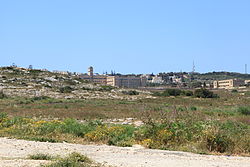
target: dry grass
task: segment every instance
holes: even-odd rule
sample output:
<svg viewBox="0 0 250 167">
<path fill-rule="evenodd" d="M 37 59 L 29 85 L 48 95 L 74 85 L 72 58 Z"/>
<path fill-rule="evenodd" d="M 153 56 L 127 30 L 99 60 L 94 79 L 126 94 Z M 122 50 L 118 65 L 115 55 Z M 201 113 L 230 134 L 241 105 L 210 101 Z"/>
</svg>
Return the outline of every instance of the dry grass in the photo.
<svg viewBox="0 0 250 167">
<path fill-rule="evenodd" d="M 9 98 L 0 100 L 0 111 L 8 113 L 9 116 L 35 117 L 40 118 L 56 118 L 63 119 L 68 117 L 82 120 L 87 119 L 95 119 L 118 118 L 125 118 L 130 117 L 139 118 L 141 115 L 141 111 L 148 110 L 152 111 L 157 110 L 172 110 L 173 107 L 180 108 L 178 107 L 185 108 L 196 107 L 200 111 L 209 113 L 214 110 L 229 111 L 233 111 L 239 106 L 246 106 L 250 104 L 250 98 L 233 93 L 224 91 L 217 91 L 220 97 L 219 99 L 204 99 L 189 97 L 159 97 L 155 99 L 145 99 L 132 101 L 124 100 L 112 100 L 108 99 L 104 100 L 99 99 L 85 100 L 68 100 L 48 99 L 33 101 L 29 99 L 23 98 Z M 239 118 L 241 120 L 247 118 Z M 211 114 L 217 115 L 215 113 L 210 113 Z M 248 120 L 244 120 L 245 123 Z"/>
</svg>

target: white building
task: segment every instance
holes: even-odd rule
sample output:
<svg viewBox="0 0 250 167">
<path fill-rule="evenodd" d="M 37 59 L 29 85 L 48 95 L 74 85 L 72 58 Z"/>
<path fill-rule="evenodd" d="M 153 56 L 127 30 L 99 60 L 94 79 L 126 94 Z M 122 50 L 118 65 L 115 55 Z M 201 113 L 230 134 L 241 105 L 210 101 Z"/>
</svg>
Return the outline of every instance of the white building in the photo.
<svg viewBox="0 0 250 167">
<path fill-rule="evenodd" d="M 164 83 L 164 81 L 161 76 L 154 76 L 152 79 L 151 83 L 162 84 Z"/>
</svg>

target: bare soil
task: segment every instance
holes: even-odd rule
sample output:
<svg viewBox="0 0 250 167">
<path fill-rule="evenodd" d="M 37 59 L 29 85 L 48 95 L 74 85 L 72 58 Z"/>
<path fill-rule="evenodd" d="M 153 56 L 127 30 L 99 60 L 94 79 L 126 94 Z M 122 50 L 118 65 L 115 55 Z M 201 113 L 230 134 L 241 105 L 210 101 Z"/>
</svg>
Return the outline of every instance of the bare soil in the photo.
<svg viewBox="0 0 250 167">
<path fill-rule="evenodd" d="M 72 152 L 77 152 L 86 155 L 91 158 L 95 161 L 103 164 L 122 167 L 250 167 L 250 157 L 223 156 L 207 155 L 202 155 L 184 152 L 159 150 L 146 149 L 141 146 L 137 145 L 130 147 L 121 147 L 102 145 L 86 145 L 63 143 L 56 143 L 38 142 L 4 138 L 0 138 L 0 167 L 35 167 L 45 163 L 49 163 L 49 161 L 33 160 L 27 160 L 28 155 L 39 153 L 43 153 L 47 154 L 64 156 Z"/>
</svg>

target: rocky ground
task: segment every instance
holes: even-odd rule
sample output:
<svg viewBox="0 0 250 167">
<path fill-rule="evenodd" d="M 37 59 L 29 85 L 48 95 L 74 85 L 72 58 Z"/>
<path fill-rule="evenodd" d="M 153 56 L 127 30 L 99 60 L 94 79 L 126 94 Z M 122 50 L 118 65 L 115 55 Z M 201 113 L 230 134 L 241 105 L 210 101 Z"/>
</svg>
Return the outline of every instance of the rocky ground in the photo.
<svg viewBox="0 0 250 167">
<path fill-rule="evenodd" d="M 71 74 L 61 74 L 53 72 L 46 71 L 40 70 L 31 70 L 23 68 L 13 67 L 0 67 L 0 92 L 4 93 L 7 97 L 14 97 L 18 96 L 23 97 L 38 97 L 45 96 L 58 99 L 118 99 L 122 99 L 133 100 L 145 98 L 152 98 L 150 92 L 145 91 L 135 90 L 140 94 L 136 96 L 128 96 L 122 92 L 129 90 L 119 89 L 114 87 L 90 83 L 85 80 L 81 79 L 79 75 Z"/>
<path fill-rule="evenodd" d="M 33 167 L 41 165 L 39 164 L 49 163 L 48 161 L 30 160 L 27 159 L 28 155 L 39 153 L 45 153 L 47 154 L 64 156 L 72 152 L 77 152 L 86 155 L 91 158 L 97 162 L 108 165 L 123 167 L 161 167 L 165 166 L 172 167 L 250 167 L 250 157 L 221 156 L 207 155 L 202 155 L 190 153 L 176 151 L 154 150 L 146 149 L 138 145 L 131 147 L 119 147 L 103 145 L 82 145 L 78 144 L 58 143 L 50 143 L 30 141 L 20 140 L 14 139 L 0 138 L 0 167 Z"/>
</svg>

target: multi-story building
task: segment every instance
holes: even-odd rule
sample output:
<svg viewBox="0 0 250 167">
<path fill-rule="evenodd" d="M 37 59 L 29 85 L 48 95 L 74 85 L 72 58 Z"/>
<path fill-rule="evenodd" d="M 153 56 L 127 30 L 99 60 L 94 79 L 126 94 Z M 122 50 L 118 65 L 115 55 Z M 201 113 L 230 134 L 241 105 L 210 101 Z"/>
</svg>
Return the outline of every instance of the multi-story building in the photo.
<svg viewBox="0 0 250 167">
<path fill-rule="evenodd" d="M 162 84 L 164 83 L 164 79 L 163 81 L 162 76 L 156 76 L 152 77 L 151 83 Z"/>
<path fill-rule="evenodd" d="M 91 82 L 98 84 L 101 84 L 106 85 L 107 83 L 107 76 L 105 75 L 98 75 L 100 74 L 94 75 L 93 68 L 91 65 L 88 69 L 88 74 L 84 74 L 80 75 L 80 78 L 88 81 Z"/>
<path fill-rule="evenodd" d="M 238 87 L 245 84 L 244 80 L 236 79 L 228 79 L 230 80 L 225 80 L 215 81 L 213 82 L 214 88 L 223 89 L 231 89 L 237 87 Z"/>
<path fill-rule="evenodd" d="M 183 76 L 173 75 L 174 76 L 169 76 L 169 80 L 173 83 L 179 84 L 177 83 L 182 83 L 183 79 L 184 80 Z"/>
<path fill-rule="evenodd" d="M 81 78 L 90 82 L 96 83 L 97 84 L 108 85 L 118 87 L 131 88 L 135 88 L 142 87 L 146 86 L 146 77 L 143 77 L 131 75 L 116 75 L 112 76 L 104 75 L 100 75 L 98 74 L 94 75 L 93 68 L 94 67 L 90 67 L 88 68 L 88 72 L 89 73 L 80 75 L 80 79 Z"/>
<path fill-rule="evenodd" d="M 142 87 L 146 86 L 146 79 L 145 77 L 133 76 L 121 76 L 115 75 L 117 76 L 108 76 L 107 79 L 107 85 L 119 87 L 130 88 L 135 88 Z"/>
</svg>

